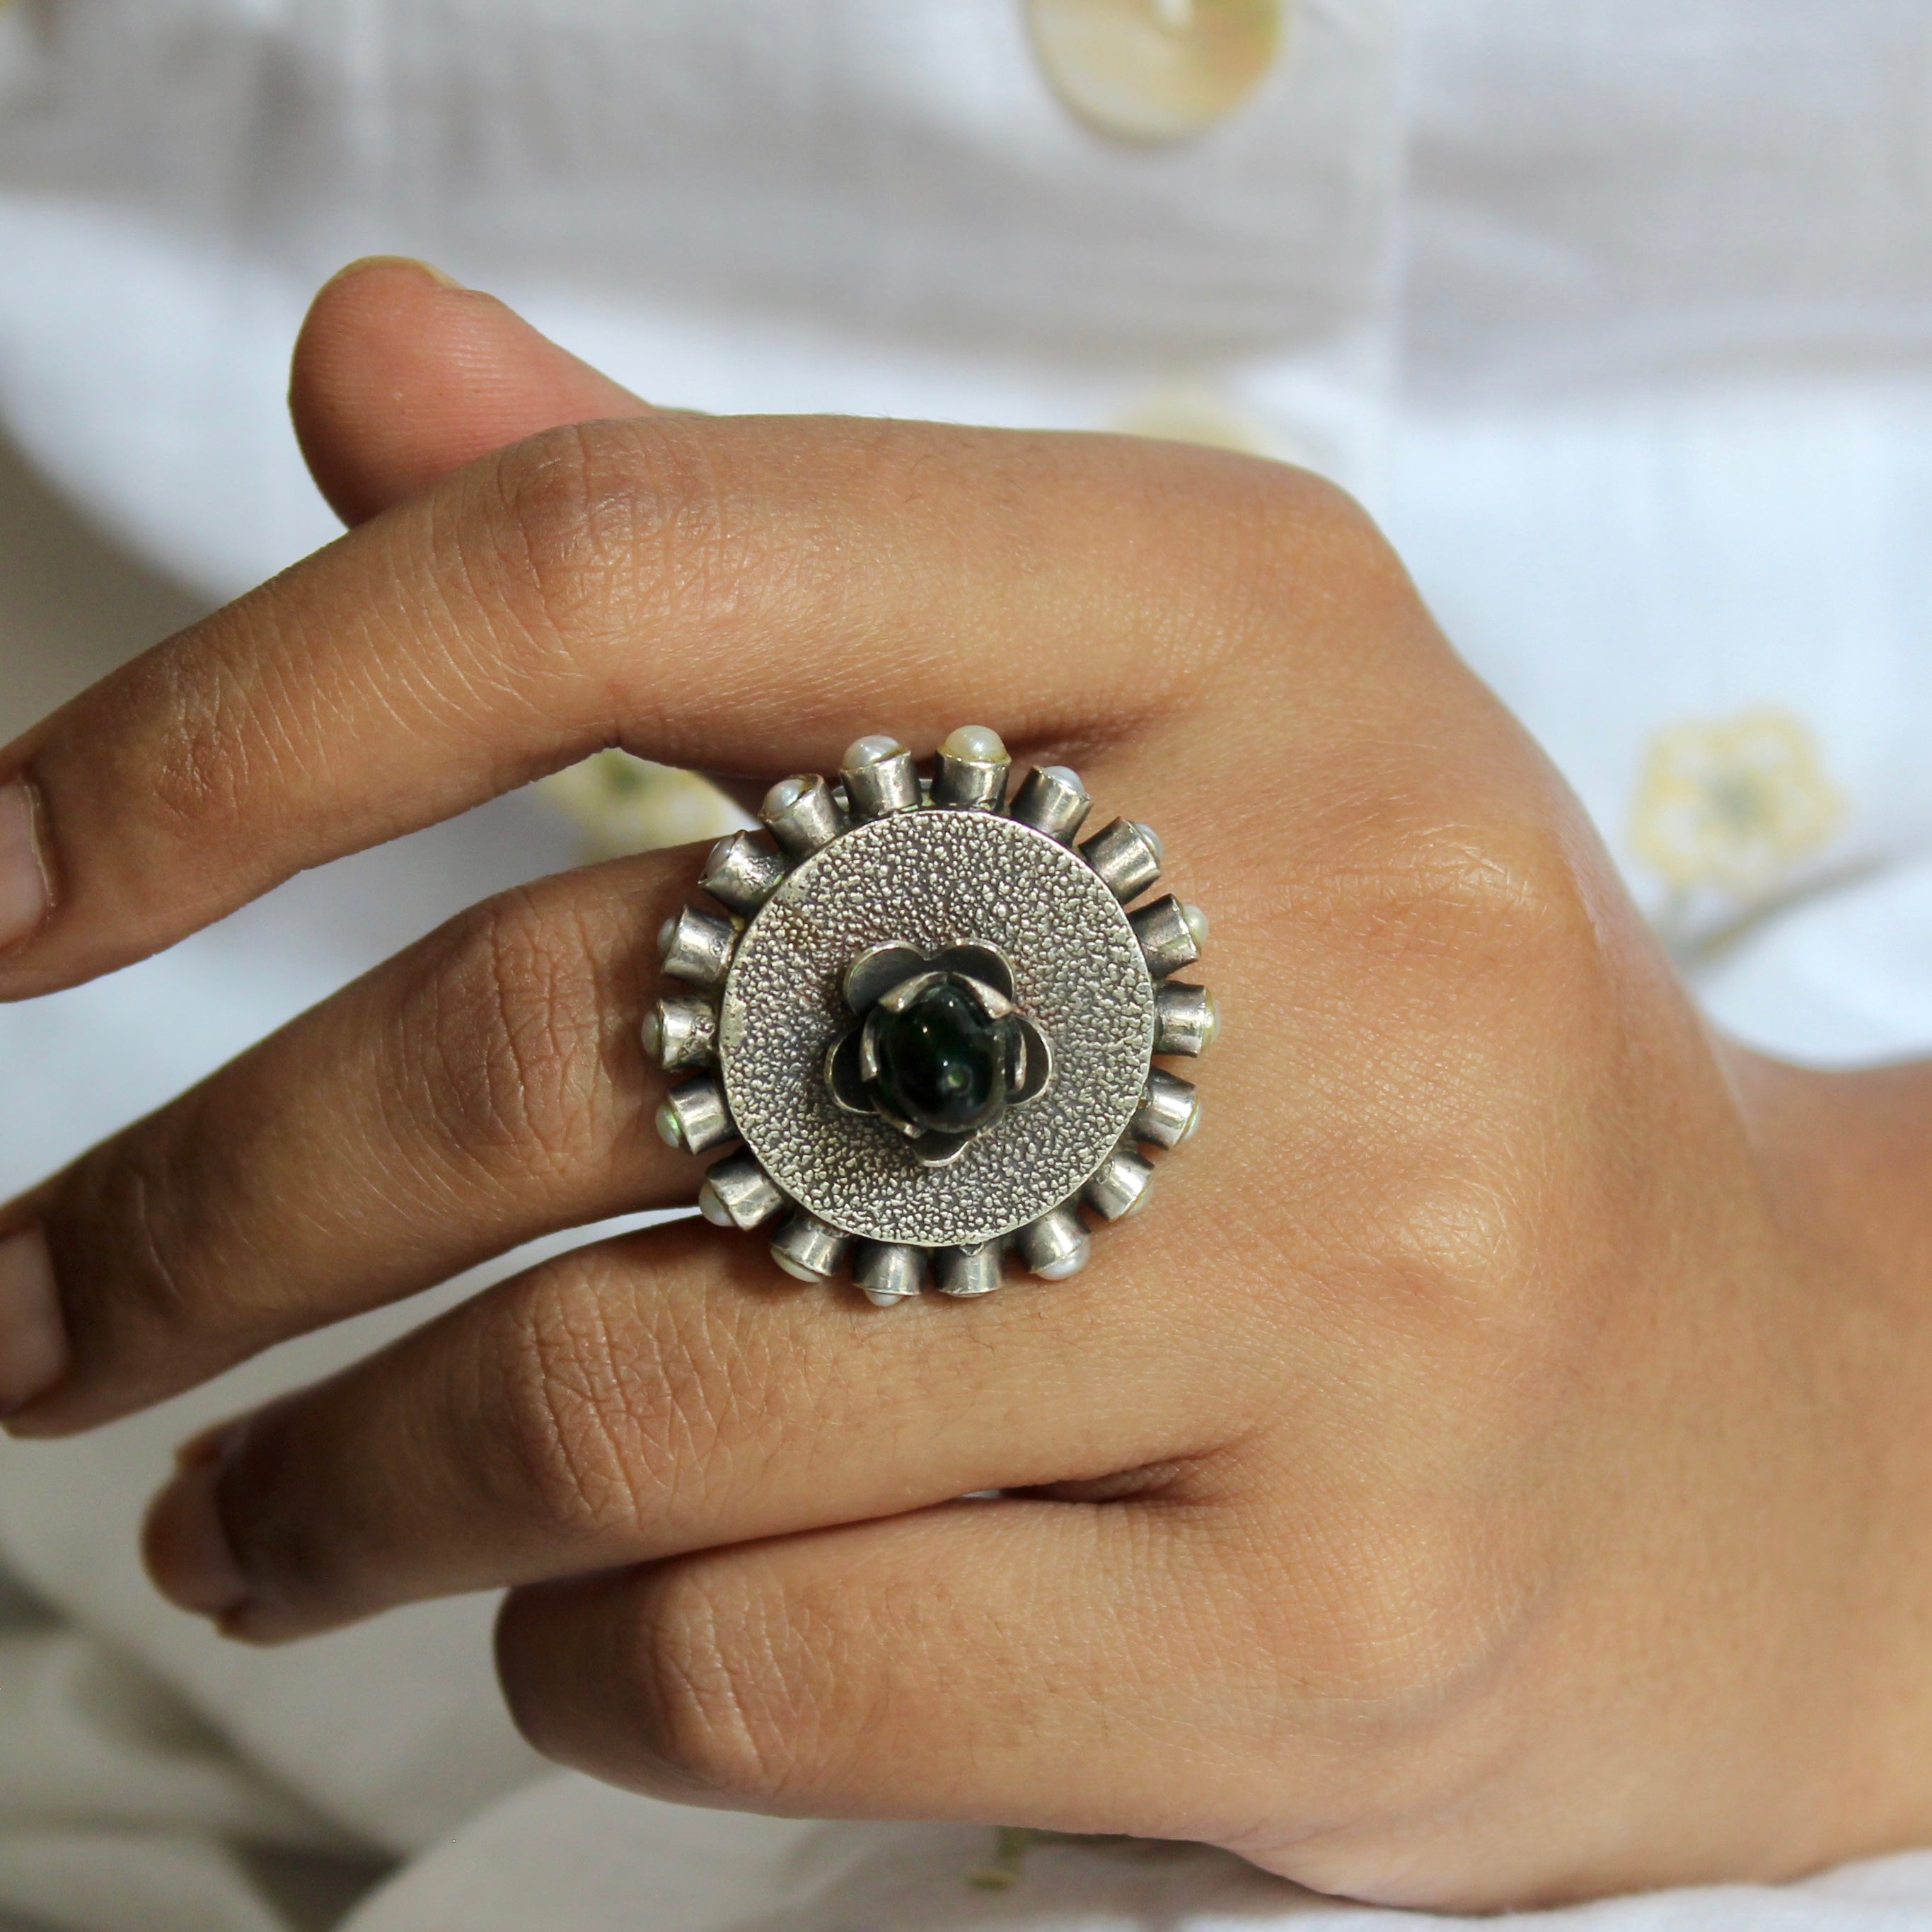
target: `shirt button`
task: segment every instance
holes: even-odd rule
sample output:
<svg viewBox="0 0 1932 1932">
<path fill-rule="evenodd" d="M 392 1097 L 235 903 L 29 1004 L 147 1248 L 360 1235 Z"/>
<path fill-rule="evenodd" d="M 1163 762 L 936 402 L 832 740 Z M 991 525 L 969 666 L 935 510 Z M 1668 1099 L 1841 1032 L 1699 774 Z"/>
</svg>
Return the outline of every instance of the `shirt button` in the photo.
<svg viewBox="0 0 1932 1932">
<path fill-rule="evenodd" d="M 1199 134 L 1229 115 L 1252 94 L 1273 64 L 1284 39 L 1288 0 L 1025 0 L 1032 35 L 1043 70 L 1064 101 L 1076 115 L 1104 134 L 1136 142 L 1171 142 Z"/>
<path fill-rule="evenodd" d="M 1112 426 L 1118 432 L 1154 440 L 1192 444 L 1256 456 L 1272 454 L 1266 437 L 1204 384 L 1174 381 L 1151 391 L 1118 416 Z"/>
</svg>

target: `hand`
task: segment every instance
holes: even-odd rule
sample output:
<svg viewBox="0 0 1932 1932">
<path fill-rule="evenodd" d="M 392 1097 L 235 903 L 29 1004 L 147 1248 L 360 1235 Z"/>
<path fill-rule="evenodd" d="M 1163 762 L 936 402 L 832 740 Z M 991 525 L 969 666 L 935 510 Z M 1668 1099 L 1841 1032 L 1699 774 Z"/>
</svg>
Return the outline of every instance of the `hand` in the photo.
<svg viewBox="0 0 1932 1932">
<path fill-rule="evenodd" d="M 22 998 L 114 968 L 218 916 L 296 870 L 448 815 L 604 745 L 759 779 L 833 764 L 850 738 L 888 727 L 923 752 L 958 723 L 994 724 L 1024 760 L 1076 763 L 1100 802 L 1157 819 L 1180 888 L 1210 908 L 1223 1037 L 1202 1072 L 1207 1126 L 1078 1280 L 892 1311 L 778 1282 L 760 1246 L 688 1222 L 584 1249 L 486 1292 L 346 1372 L 191 1447 L 151 1522 L 149 1560 L 162 1588 L 242 1639 L 279 1641 L 435 1594 L 507 1585 L 500 1664 L 513 1710 L 541 1748 L 608 1779 L 695 1802 L 808 1814 L 970 1819 L 1211 1840 L 1318 1888 L 1390 1903 L 1481 1908 L 1702 1877 L 1780 1875 L 1932 1832 L 1927 1326 L 1911 1244 L 1917 1084 L 1804 1076 L 1714 1046 L 1619 889 L 1575 804 L 1518 728 L 1450 652 L 1360 512 L 1312 478 L 1245 458 L 1133 442 L 864 422 L 654 416 L 488 302 L 391 264 L 332 284 L 304 337 L 295 394 L 312 465 L 356 529 L 327 550 L 133 664 L 0 754 L 0 782 L 24 776 L 52 894 L 36 931 L 0 962 L 0 994 Z M 150 1404 L 283 1337 L 410 1294 L 541 1232 L 692 1196 L 698 1173 L 650 1130 L 661 1084 L 638 1047 L 650 934 L 694 877 L 677 853 L 559 877 L 477 908 L 0 1214 L 16 1432 L 58 1436 Z M 44 1254 L 58 1320 L 28 1318 Z"/>
</svg>

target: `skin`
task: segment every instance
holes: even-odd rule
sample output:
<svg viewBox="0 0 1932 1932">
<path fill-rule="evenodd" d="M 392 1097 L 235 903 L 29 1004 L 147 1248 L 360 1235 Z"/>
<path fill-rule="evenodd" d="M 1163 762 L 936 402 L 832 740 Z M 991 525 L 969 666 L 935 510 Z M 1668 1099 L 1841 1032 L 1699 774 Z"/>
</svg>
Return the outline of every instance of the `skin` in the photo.
<svg viewBox="0 0 1932 1932">
<path fill-rule="evenodd" d="M 0 996 L 27 998 L 136 959 L 308 866 L 438 819 L 608 743 L 761 784 L 887 728 L 923 754 L 962 721 L 995 724 L 1022 761 L 1076 763 L 1100 805 L 1158 818 L 1176 890 L 1210 907 L 1222 1040 L 1201 1070 L 1208 1124 L 1163 1167 L 1156 1210 L 1111 1232 L 1075 1281 L 891 1311 L 779 1281 L 758 1244 L 691 1222 L 587 1248 L 489 1291 L 334 1379 L 188 1447 L 148 1534 L 156 1581 L 245 1641 L 280 1642 L 440 1594 L 507 1585 L 499 1660 L 512 1709 L 541 1749 L 603 1778 L 689 1802 L 806 1815 L 946 1818 L 1210 1840 L 1316 1888 L 1385 1903 L 1475 1910 L 1720 1877 L 1778 1877 L 1932 1837 L 1932 1474 L 1924 1072 L 1823 1076 L 1743 1055 L 1702 1026 L 1561 781 L 1448 646 L 1361 512 L 1316 478 L 1233 455 L 1133 441 L 891 424 L 656 415 L 479 296 L 380 262 L 322 292 L 297 353 L 294 413 L 315 474 L 354 529 L 335 545 L 134 662 L 0 754 L 35 790 L 57 896 L 41 930 L 0 962 Z M 662 1081 L 637 1045 L 658 920 L 691 892 L 688 851 L 588 868 L 505 896 L 435 933 L 3 1211 L 0 1234 L 38 1224 L 56 1260 L 72 1363 L 9 1426 L 56 1437 L 140 1408 L 286 1336 L 412 1293 L 541 1232 L 692 1195 L 698 1169 L 650 1131 Z"/>
</svg>

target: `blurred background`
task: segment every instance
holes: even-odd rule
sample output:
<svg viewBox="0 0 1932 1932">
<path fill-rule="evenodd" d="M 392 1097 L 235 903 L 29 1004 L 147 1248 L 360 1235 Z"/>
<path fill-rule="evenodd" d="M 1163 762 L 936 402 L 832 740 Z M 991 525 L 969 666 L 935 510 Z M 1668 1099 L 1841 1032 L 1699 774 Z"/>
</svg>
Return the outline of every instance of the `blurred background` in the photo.
<svg viewBox="0 0 1932 1932">
<path fill-rule="evenodd" d="M 176 584 L 98 530 L 38 475 L 15 443 L 0 430 L 0 742 L 10 739 L 136 652 L 202 614 L 207 602 Z"/>
</svg>

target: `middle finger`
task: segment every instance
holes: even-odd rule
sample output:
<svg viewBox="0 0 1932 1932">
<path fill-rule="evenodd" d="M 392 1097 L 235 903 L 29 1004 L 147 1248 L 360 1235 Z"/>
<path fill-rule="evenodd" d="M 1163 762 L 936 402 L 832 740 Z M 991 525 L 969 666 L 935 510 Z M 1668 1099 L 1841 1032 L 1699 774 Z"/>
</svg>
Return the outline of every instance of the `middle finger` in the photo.
<svg viewBox="0 0 1932 1932">
<path fill-rule="evenodd" d="M 303 1015 L 178 1100 L 104 1144 L 8 1213 L 10 1222 L 39 1220 L 59 1282 L 70 1366 L 62 1384 L 11 1424 L 18 1433 L 50 1436 L 92 1425 L 180 1391 L 270 1344 L 421 1290 L 538 1235 L 626 1212 L 689 1201 L 698 1179 L 692 1161 L 664 1146 L 651 1124 L 662 1078 L 644 1060 L 637 1022 L 658 989 L 653 934 L 663 915 L 689 892 L 688 851 L 624 860 L 513 890 L 466 913 Z"/>
</svg>

